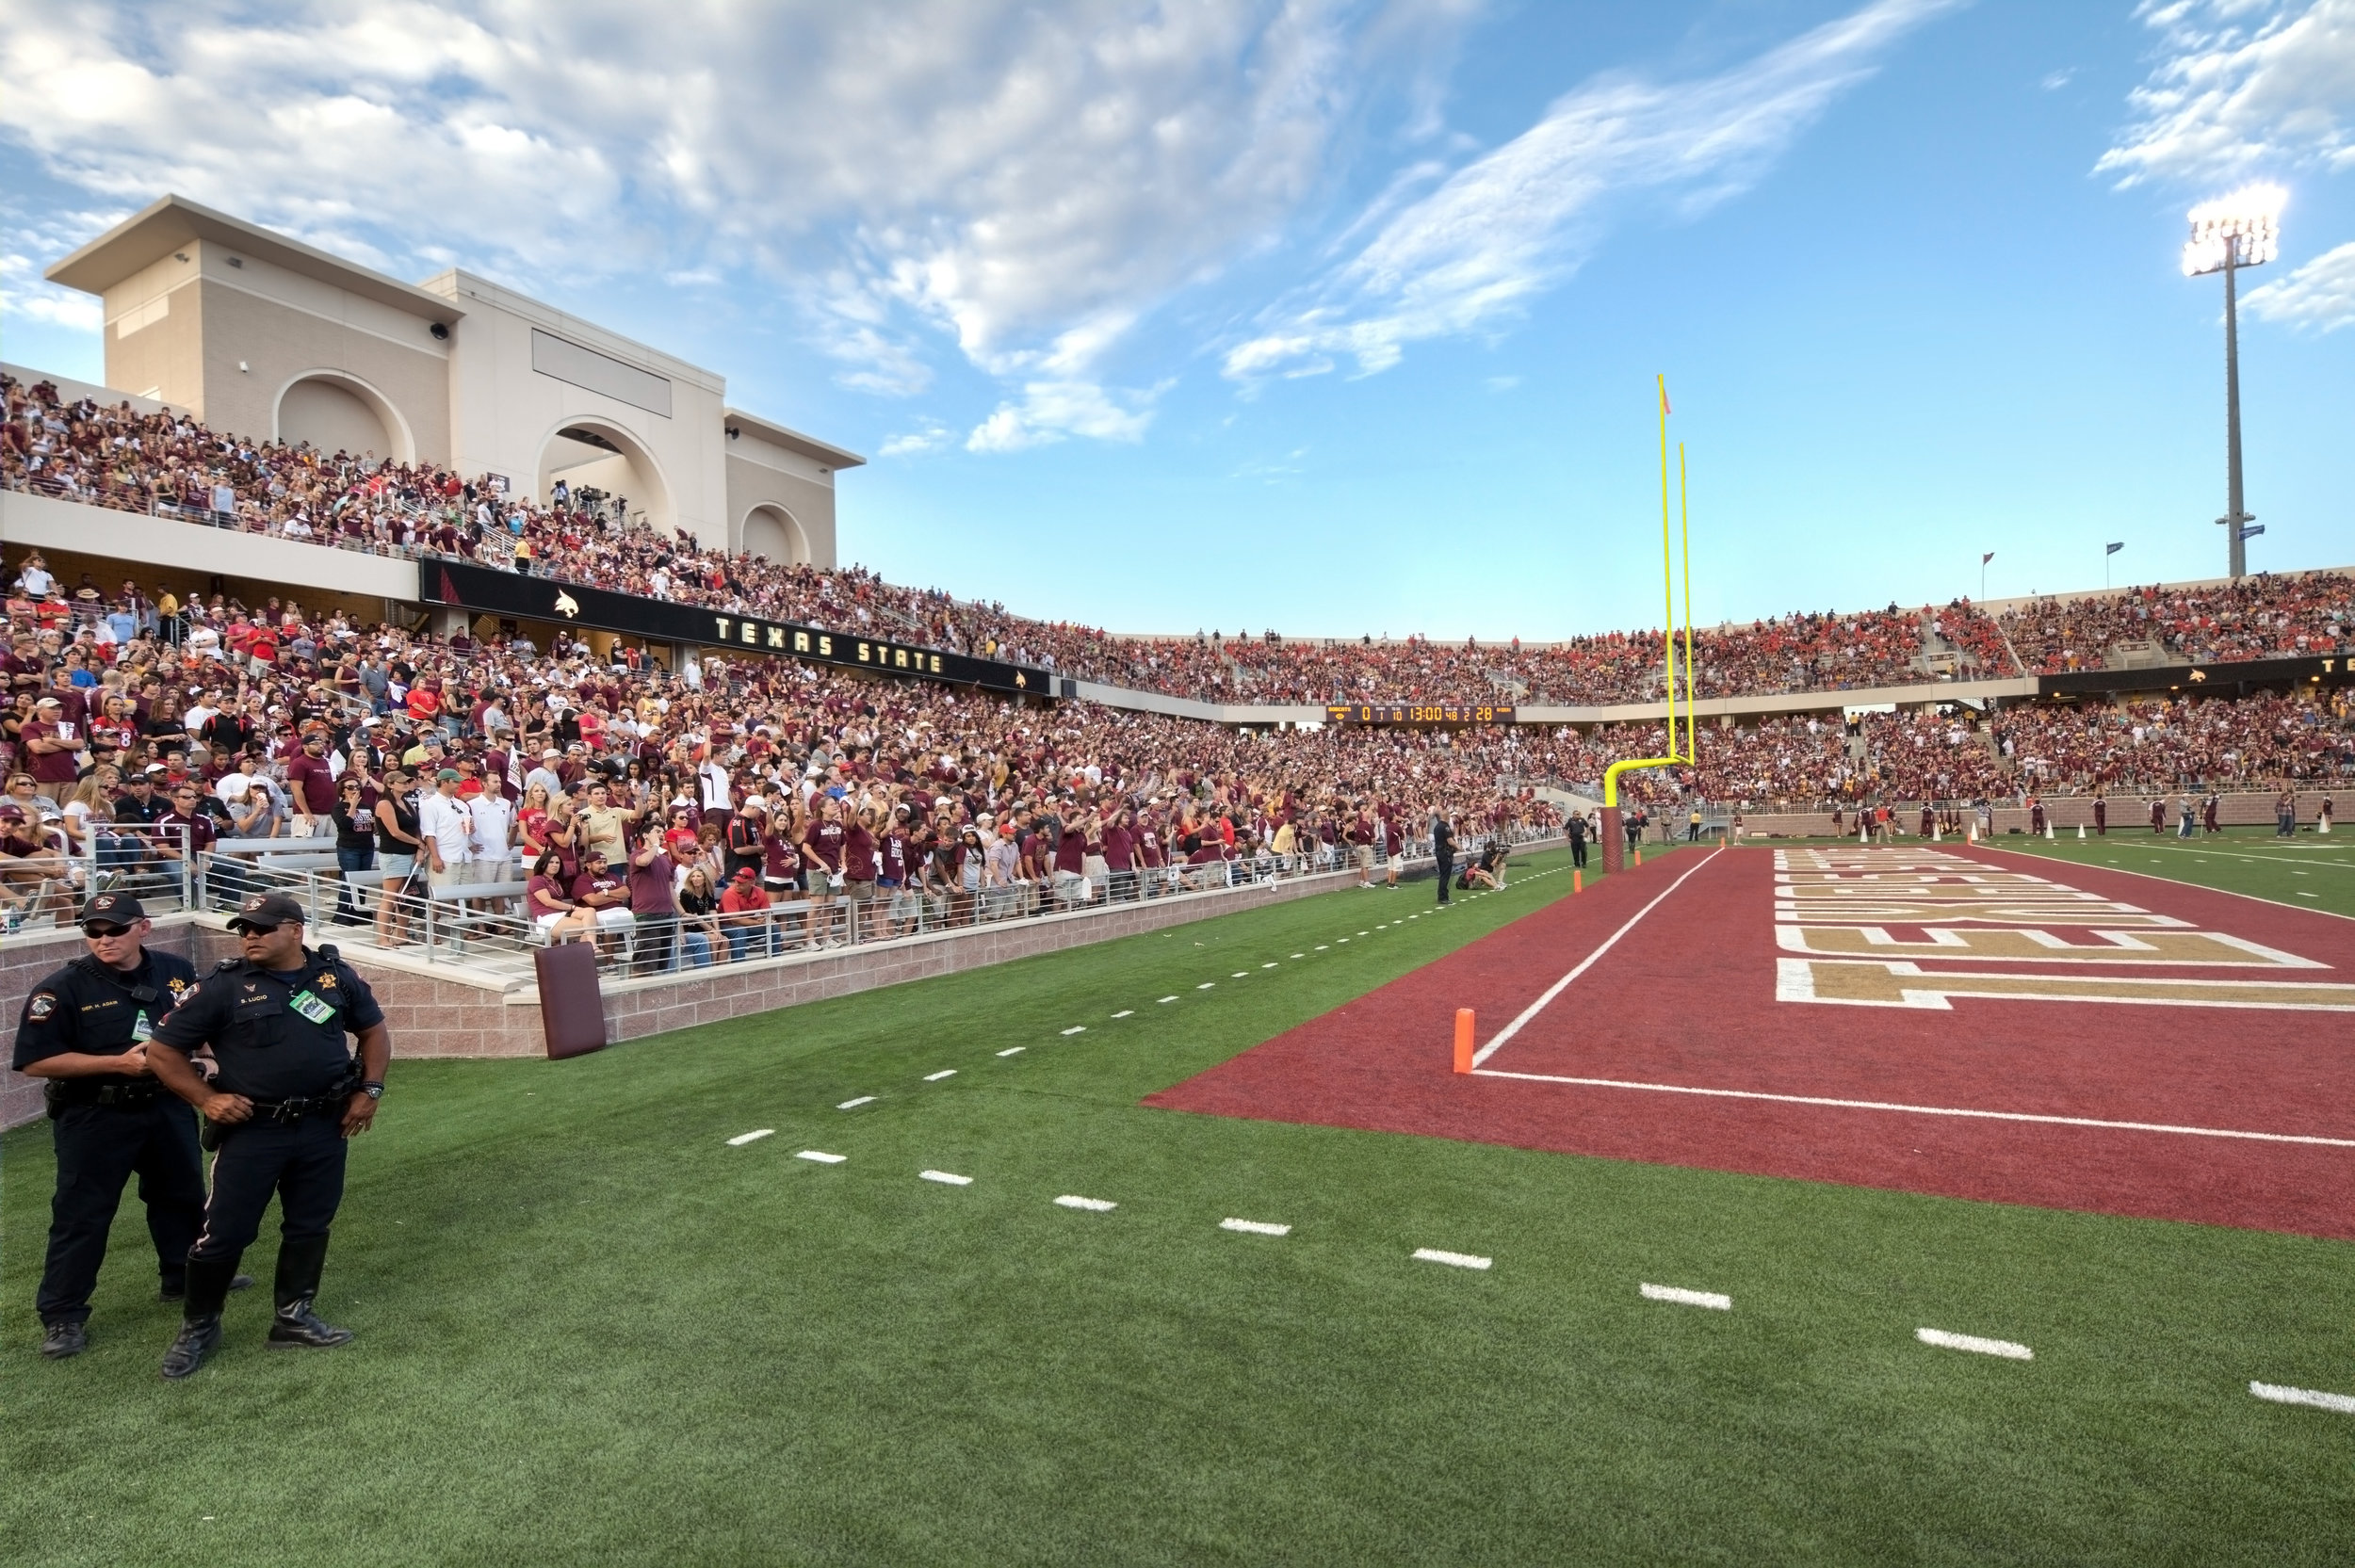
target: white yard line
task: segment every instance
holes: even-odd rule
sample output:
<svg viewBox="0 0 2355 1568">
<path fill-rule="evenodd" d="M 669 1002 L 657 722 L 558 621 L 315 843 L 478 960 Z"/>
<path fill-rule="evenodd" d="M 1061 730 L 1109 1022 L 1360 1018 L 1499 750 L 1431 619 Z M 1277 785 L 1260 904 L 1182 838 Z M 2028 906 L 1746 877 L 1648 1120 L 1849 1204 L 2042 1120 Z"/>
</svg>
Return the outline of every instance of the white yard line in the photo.
<svg viewBox="0 0 2355 1568">
<path fill-rule="evenodd" d="M 828 1165 L 843 1163 L 847 1159 L 846 1156 L 814 1150 L 798 1151 L 796 1157 L 801 1159 Z"/>
<path fill-rule="evenodd" d="M 1065 1037 L 1073 1036 L 1085 1031 L 1085 1026 L 1077 1026 L 1065 1029 L 1060 1032 Z"/>
<path fill-rule="evenodd" d="M 877 1097 L 872 1095 L 865 1095 L 849 1100 L 838 1105 L 836 1109 L 847 1110 L 873 1102 Z"/>
<path fill-rule="evenodd" d="M 1196 987 L 1197 990 L 1205 990 L 1214 988 L 1215 982 L 1203 982 Z"/>
<path fill-rule="evenodd" d="M 1055 1204 L 1074 1209 L 1094 1212 L 1109 1212 L 1116 1208 L 1116 1202 L 1068 1194 L 1056 1197 L 1053 1201 Z"/>
<path fill-rule="evenodd" d="M 1227 1217 L 1220 1221 L 1220 1228 L 1234 1232 L 1277 1237 L 1287 1236 L 1291 1228 L 1289 1224 L 1265 1222 Z"/>
<path fill-rule="evenodd" d="M 1568 972 L 1563 976 L 1475 1054 L 1473 1060 L 1476 1067 L 1489 1059 L 1575 980 L 1601 958 L 1652 911 L 1723 851 L 1713 850 L 1665 889 Z"/>
<path fill-rule="evenodd" d="M 2280 1403 L 2304 1405 L 2344 1414 L 2355 1414 L 2355 1397 L 2251 1381 L 2249 1386 L 2250 1394 L 2259 1398 Z"/>
<path fill-rule="evenodd" d="M 925 1075 L 924 1082 L 935 1082 L 956 1075 L 957 1069 L 948 1069 Z"/>
<path fill-rule="evenodd" d="M 930 1169 L 919 1172 L 919 1178 L 931 1182 L 960 1187 L 972 1185 L 972 1177 Z"/>
<path fill-rule="evenodd" d="M 1412 1254 L 1413 1259 L 1477 1270 L 1487 1270 L 1493 1263 L 1489 1257 L 1425 1248 L 1416 1250 Z"/>
<path fill-rule="evenodd" d="M 1917 1340 L 1928 1345 L 2014 1360 L 2033 1360 L 2035 1355 L 2028 1346 L 2013 1342 L 1958 1334 L 1925 1327 L 1917 1330 Z"/>
<path fill-rule="evenodd" d="M 1167 995 L 1158 999 L 1157 1005 L 1171 1003 L 1179 999 L 1178 995 Z"/>
<path fill-rule="evenodd" d="M 773 1135 L 774 1129 L 764 1128 L 748 1132 L 730 1138 L 724 1141 L 730 1146 L 741 1146 Z"/>
<path fill-rule="evenodd" d="M 1016 1046 L 999 1051 L 995 1054 L 999 1058 L 1005 1058 L 1023 1053 L 1027 1048 L 1022 1046 Z"/>
<path fill-rule="evenodd" d="M 1959 1118 L 2002 1121 L 2355 1149 L 2355 1140 L 1973 1108 L 1937 1107 L 1830 1097 L 1783 1094 L 1737 1090 L 1535 1074 L 1480 1068 L 1478 1075 L 1591 1087 Z"/>
<path fill-rule="evenodd" d="M 1124 1019 L 1133 1015 L 1134 1010 L 1124 1010 L 1112 1015 L 1113 1020 Z"/>
<path fill-rule="evenodd" d="M 1645 1299 L 1713 1309 L 1730 1311 L 1732 1304 L 1730 1295 L 1644 1283 L 1639 1285 L 1639 1292 Z"/>
</svg>

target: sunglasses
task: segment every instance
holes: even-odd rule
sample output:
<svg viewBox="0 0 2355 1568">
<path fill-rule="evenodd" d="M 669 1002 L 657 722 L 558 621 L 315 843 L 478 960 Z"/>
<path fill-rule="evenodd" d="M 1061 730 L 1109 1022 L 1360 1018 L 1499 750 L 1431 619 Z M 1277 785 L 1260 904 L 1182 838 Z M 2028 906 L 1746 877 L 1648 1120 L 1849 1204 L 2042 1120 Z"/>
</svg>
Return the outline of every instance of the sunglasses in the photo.
<svg viewBox="0 0 2355 1568">
<path fill-rule="evenodd" d="M 99 924 L 93 924 L 83 927 L 83 935 L 93 940 L 101 940 L 122 937 L 130 933 L 130 928 Z"/>
<path fill-rule="evenodd" d="M 261 923 L 251 921 L 239 921 L 233 924 L 232 929 L 242 934 L 268 936 L 280 929 L 280 923 Z"/>
</svg>

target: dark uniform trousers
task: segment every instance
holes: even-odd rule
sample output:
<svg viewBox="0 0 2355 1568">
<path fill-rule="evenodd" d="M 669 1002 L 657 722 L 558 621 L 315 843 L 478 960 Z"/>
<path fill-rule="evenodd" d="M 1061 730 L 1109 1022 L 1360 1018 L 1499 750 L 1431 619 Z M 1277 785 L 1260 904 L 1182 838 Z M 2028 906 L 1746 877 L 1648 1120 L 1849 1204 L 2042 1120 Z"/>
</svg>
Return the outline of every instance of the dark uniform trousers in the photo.
<svg viewBox="0 0 2355 1568">
<path fill-rule="evenodd" d="M 281 1204 L 281 1244 L 273 1293 L 280 1308 L 316 1296 L 327 1253 L 330 1228 L 343 1195 L 349 1144 L 341 1133 L 340 1108 L 280 1122 L 258 1110 L 252 1121 L 223 1128 L 212 1170 L 212 1196 L 188 1258 L 188 1315 L 194 1317 L 219 1312 L 244 1250 L 253 1242 L 273 1194 Z"/>
<path fill-rule="evenodd" d="M 158 1258 L 162 1289 L 175 1295 L 184 1288 L 190 1248 L 198 1235 L 205 1205 L 195 1112 L 177 1098 L 159 1091 L 153 1103 L 138 1106 L 70 1105 L 60 1107 L 53 1123 L 59 1178 L 53 1203 L 53 1220 L 37 1305 L 42 1322 L 85 1321 L 124 1186 L 134 1173 Z"/>
</svg>

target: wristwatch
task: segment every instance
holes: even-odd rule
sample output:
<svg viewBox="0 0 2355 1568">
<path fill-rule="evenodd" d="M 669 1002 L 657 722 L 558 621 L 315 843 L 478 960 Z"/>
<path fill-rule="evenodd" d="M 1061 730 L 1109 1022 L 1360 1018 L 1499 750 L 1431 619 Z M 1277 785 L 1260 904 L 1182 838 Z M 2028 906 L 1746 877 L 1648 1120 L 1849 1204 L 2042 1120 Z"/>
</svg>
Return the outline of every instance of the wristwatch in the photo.
<svg viewBox="0 0 2355 1568">
<path fill-rule="evenodd" d="M 359 1087 L 360 1091 L 372 1100 L 381 1100 L 384 1092 L 384 1085 L 381 1082 L 364 1082 Z"/>
</svg>

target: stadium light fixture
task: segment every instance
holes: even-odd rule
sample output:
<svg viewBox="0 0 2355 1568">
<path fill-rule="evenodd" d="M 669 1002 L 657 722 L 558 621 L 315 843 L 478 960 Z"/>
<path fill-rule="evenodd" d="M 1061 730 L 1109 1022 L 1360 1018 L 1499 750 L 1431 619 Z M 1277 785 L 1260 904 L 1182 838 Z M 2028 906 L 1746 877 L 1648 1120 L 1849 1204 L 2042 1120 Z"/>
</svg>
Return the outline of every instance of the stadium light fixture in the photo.
<svg viewBox="0 0 2355 1568">
<path fill-rule="evenodd" d="M 2254 519 L 2245 510 L 2239 411 L 2236 314 L 2236 273 L 2241 268 L 2264 265 L 2278 257 L 2280 216 L 2287 196 L 2280 186 L 2260 184 L 2193 208 L 2189 215 L 2191 234 L 2183 251 L 2182 267 L 2187 278 L 2222 272 L 2225 282 L 2228 507 L 2226 515 L 2216 521 L 2228 528 L 2228 572 L 2234 580 L 2246 574 L 2246 540 L 2255 532 L 2248 526 Z"/>
</svg>

